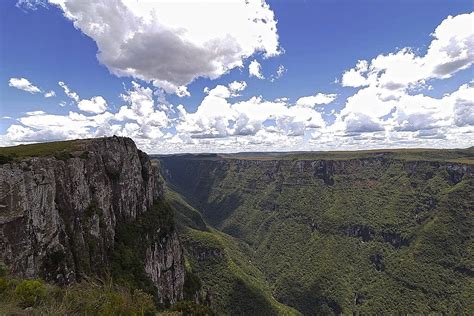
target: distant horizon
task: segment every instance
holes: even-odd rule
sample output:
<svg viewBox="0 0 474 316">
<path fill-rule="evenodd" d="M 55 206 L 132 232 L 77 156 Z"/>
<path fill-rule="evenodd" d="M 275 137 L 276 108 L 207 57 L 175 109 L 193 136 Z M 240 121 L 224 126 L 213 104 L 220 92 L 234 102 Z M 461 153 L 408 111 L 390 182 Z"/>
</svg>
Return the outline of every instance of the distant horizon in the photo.
<svg viewBox="0 0 474 316">
<path fill-rule="evenodd" d="M 144 151 L 149 155 L 154 156 L 190 155 L 224 154 L 228 155 L 249 154 L 280 154 L 303 153 L 332 153 L 355 152 L 372 152 L 395 151 L 405 151 L 403 150 L 412 151 L 432 151 L 455 150 L 468 150 L 474 147 L 474 145 L 466 147 L 452 147 L 444 148 L 422 147 L 394 147 L 359 149 L 355 149 L 353 150 L 349 149 L 317 150 L 295 150 L 287 151 L 289 150 L 273 151 L 242 151 L 230 152 L 232 151 L 224 152 L 185 152 L 163 153 L 156 152 L 154 153 Z M 45 143 L 70 142 L 85 140 L 91 140 L 104 138 L 121 137 L 129 138 L 133 140 L 132 138 L 125 136 L 111 135 L 113 136 L 107 136 L 88 138 L 82 138 L 63 140 L 52 140 L 40 142 L 26 143 L 17 144 L 12 146 L 0 146 L 0 149 L 22 146 L 26 146 Z"/>
<path fill-rule="evenodd" d="M 291 2 L 272 0 L 182 1 L 100 0 L 96 1 L 60 0 L 11 0 L 0 3 L 0 147 L 25 143 L 118 135 L 132 138 L 139 148 L 149 153 L 211 153 L 364 150 L 380 148 L 467 148 L 474 145 L 474 12 L 471 0 L 387 1 L 375 4 L 370 0 L 311 1 L 297 0 Z"/>
</svg>

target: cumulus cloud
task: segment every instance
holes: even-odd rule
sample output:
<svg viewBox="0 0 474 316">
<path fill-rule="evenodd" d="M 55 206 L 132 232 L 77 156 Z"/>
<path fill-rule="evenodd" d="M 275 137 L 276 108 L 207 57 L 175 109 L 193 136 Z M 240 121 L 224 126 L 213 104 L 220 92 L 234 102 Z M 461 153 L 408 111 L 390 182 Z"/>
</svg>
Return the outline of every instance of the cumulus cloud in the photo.
<svg viewBox="0 0 474 316">
<path fill-rule="evenodd" d="M 335 94 L 328 94 L 318 93 L 317 95 L 311 96 L 302 97 L 297 100 L 296 104 L 301 106 L 305 106 L 312 107 L 318 105 L 323 105 L 328 104 L 332 102 L 336 99 L 337 95 Z"/>
<path fill-rule="evenodd" d="M 385 130 L 389 132 L 416 132 L 418 136 L 437 135 L 444 133 L 451 133 L 460 127 L 466 127 L 469 131 L 474 125 L 474 88 L 468 84 L 463 84 L 456 91 L 446 94 L 441 98 L 435 98 L 421 94 L 401 94 L 395 99 L 383 98 L 383 92 L 379 88 L 369 87 L 361 89 L 355 95 L 348 98 L 344 109 L 337 115 L 335 123 L 330 127 L 334 130 L 341 131 L 348 133 L 367 133 Z M 436 130 L 436 132 L 428 133 L 428 130 Z"/>
<path fill-rule="evenodd" d="M 142 86 L 136 82 L 132 82 L 132 88 L 126 91 L 121 97 L 128 104 L 121 107 L 118 113 L 115 114 L 115 119 L 119 121 L 134 121 L 132 126 L 125 124 L 125 132 L 133 130 L 135 137 L 146 139 L 158 139 L 164 136 L 162 129 L 168 127 L 171 121 L 166 110 L 156 109 L 156 105 L 153 96 L 153 91 L 151 88 Z"/>
<path fill-rule="evenodd" d="M 96 116 L 86 116 L 70 111 L 68 115 L 54 115 L 46 113 L 42 111 L 28 112 L 26 116 L 19 118 L 19 124 L 12 124 L 7 130 L 6 138 L 12 143 L 45 141 L 69 139 L 80 138 L 84 138 L 96 136 L 93 129 L 111 119 L 110 113 L 103 114 Z"/>
<path fill-rule="evenodd" d="M 365 60 L 359 60 L 354 68 L 353 68 L 343 73 L 341 84 L 344 86 L 349 87 L 359 87 L 368 85 L 369 81 L 366 76 L 368 69 L 368 62 Z M 334 82 L 339 84 L 339 79 L 336 78 Z"/>
<path fill-rule="evenodd" d="M 474 61 L 474 32 L 472 28 L 474 21 L 474 13 L 446 17 L 432 33 L 433 39 L 424 55 L 417 55 L 411 48 L 404 48 L 394 53 L 380 55 L 370 61 L 359 60 L 354 68 L 344 72 L 341 82 L 342 86 L 347 86 L 360 88 L 355 94 L 347 98 L 345 106 L 337 115 L 333 130 L 339 130 L 348 133 L 371 133 L 377 130 L 385 130 L 392 137 L 394 132 L 415 137 L 437 139 L 446 138 L 448 133 L 453 134 L 455 128 L 464 127 L 467 131 L 472 127 L 473 103 L 472 87 L 468 84 L 462 85 L 458 90 L 439 99 L 428 96 L 419 92 L 431 89 L 428 80 L 449 78 L 459 71 L 470 67 Z"/>
<path fill-rule="evenodd" d="M 170 119 L 166 111 L 157 109 L 152 88 L 144 87 L 133 81 L 131 88 L 120 96 L 125 103 L 116 114 L 108 112 L 105 100 L 99 96 L 94 97 L 89 100 L 78 100 L 78 109 L 87 114 L 71 111 L 66 115 L 49 114 L 43 111 L 30 111 L 18 119 L 16 124 L 11 125 L 7 130 L 6 134 L 0 137 L 0 142 L 4 145 L 9 145 L 26 142 L 34 142 L 51 140 L 84 138 L 116 135 L 132 137 L 141 145 L 154 146 L 169 136 L 162 130 L 169 127 Z"/>
<path fill-rule="evenodd" d="M 52 90 L 45 92 L 44 95 L 45 98 L 50 98 L 56 96 L 56 94 L 54 90 Z"/>
<path fill-rule="evenodd" d="M 433 38 L 425 55 L 418 56 L 411 48 L 404 48 L 396 52 L 384 55 L 380 55 L 370 61 L 360 60 L 355 67 L 345 72 L 342 77 L 342 86 L 359 87 L 371 85 L 383 89 L 394 90 L 407 89 L 423 85 L 430 79 L 447 79 L 460 70 L 466 69 L 474 63 L 474 34 L 472 26 L 474 22 L 474 13 L 449 16 L 431 33 Z"/>
<path fill-rule="evenodd" d="M 244 81 L 234 81 L 229 84 L 229 89 L 234 93 L 242 91 L 247 87 L 247 83 Z"/>
<path fill-rule="evenodd" d="M 250 78 L 251 76 L 255 77 L 259 79 L 263 79 L 265 78 L 262 72 L 261 65 L 257 60 L 252 60 L 250 63 L 248 69 Z"/>
<path fill-rule="evenodd" d="M 296 105 L 292 106 L 282 101 L 266 101 L 261 97 L 255 96 L 243 101 L 233 103 L 228 100 L 232 97 L 231 91 L 227 86 L 218 85 L 208 93 L 194 113 L 187 113 L 183 106 L 179 106 L 180 120 L 176 127 L 179 134 L 186 138 L 194 139 L 215 138 L 222 138 L 232 136 L 255 136 L 262 133 L 278 133 L 290 136 L 301 136 L 309 129 L 325 127 L 325 123 L 320 113 L 310 108 Z"/>
<path fill-rule="evenodd" d="M 451 101 L 453 105 L 453 109 L 454 113 L 453 118 L 455 125 L 460 127 L 467 126 L 474 126 L 474 88 L 468 84 L 464 84 L 455 92 L 448 96 Z"/>
<path fill-rule="evenodd" d="M 345 131 L 350 134 L 355 133 L 367 133 L 379 131 L 383 131 L 384 129 L 381 123 L 370 117 L 362 113 L 350 113 L 345 119 Z"/>
<path fill-rule="evenodd" d="M 107 108 L 107 104 L 105 99 L 101 96 L 96 96 L 89 99 L 84 99 L 79 101 L 78 103 L 78 107 L 80 110 L 85 112 L 99 114 L 104 112 Z"/>
<path fill-rule="evenodd" d="M 203 2 L 189 0 L 184 11 L 182 1 L 152 1 L 116 0 L 83 1 L 77 0 L 48 0 L 52 4 L 57 5 L 64 13 L 65 17 L 73 22 L 74 26 L 95 41 L 98 47 L 97 58 L 113 73 L 118 76 L 127 76 L 153 82 L 155 86 L 163 88 L 166 92 L 187 95 L 183 87 L 199 77 L 216 79 L 234 68 L 243 66 L 243 61 L 258 51 L 266 58 L 280 54 L 276 20 L 273 12 L 265 0 L 254 0 L 240 1 L 236 0 Z"/>
<path fill-rule="evenodd" d="M 9 81 L 9 86 L 12 87 L 28 92 L 32 94 L 41 92 L 41 89 L 31 83 L 28 79 L 24 78 L 10 78 Z"/>
<path fill-rule="evenodd" d="M 79 110 L 89 113 L 99 114 L 105 112 L 107 108 L 107 103 L 105 99 L 101 96 L 95 96 L 89 99 L 81 99 L 79 94 L 69 88 L 68 85 L 61 81 L 57 82 L 61 88 L 63 88 L 65 95 L 76 103 Z M 65 102 L 61 102 L 60 104 L 61 108 L 65 106 Z"/>
<path fill-rule="evenodd" d="M 440 97 L 434 97 L 440 93 L 428 92 L 432 80 L 449 78 L 461 70 L 472 66 L 472 28 L 468 27 L 467 21 L 472 21 L 472 14 L 449 17 L 437 27 L 425 53 L 419 54 L 413 49 L 406 48 L 371 59 L 356 62 L 355 67 L 343 73 L 340 84 L 358 89 L 345 102 L 342 108 L 323 115 L 331 118 L 326 121 L 315 106 L 332 102 L 337 95 L 317 93 L 311 96 L 296 97 L 293 103 L 285 96 L 270 101 L 259 95 L 237 98 L 247 87 L 246 81 L 236 81 L 204 89 L 205 95 L 196 109 L 190 112 L 182 105 L 175 106 L 165 101 L 162 88 L 183 97 L 189 95 L 185 85 L 198 76 L 215 78 L 233 67 L 241 67 L 257 50 L 266 57 L 278 54 L 278 37 L 274 43 L 275 51 L 270 54 L 270 45 L 264 44 L 260 47 L 232 45 L 241 40 L 240 34 L 220 37 L 211 32 L 202 34 L 209 37 L 209 41 L 188 38 L 193 21 L 174 20 L 174 15 L 149 14 L 149 9 L 156 4 L 143 4 L 149 8 L 142 12 L 141 6 L 133 7 L 129 4 L 135 0 L 83 2 L 55 0 L 75 26 L 97 41 L 100 51 L 98 58 L 115 74 L 145 79 L 152 82 L 134 82 L 121 94 L 122 106 L 112 114 L 101 96 L 83 100 L 62 81 L 61 86 L 78 110 L 64 115 L 55 115 L 40 111 L 31 111 L 16 120 L 0 138 L 2 145 L 47 140 L 93 137 L 113 134 L 132 137 L 142 149 L 151 153 L 164 152 L 235 151 L 352 149 L 386 147 L 471 147 L 474 133 L 474 82 L 463 84 Z M 161 62 L 169 60 L 168 64 L 155 65 L 150 56 L 156 56 Z M 260 65 L 254 73 L 263 78 Z M 235 51 L 238 55 L 226 54 L 224 50 Z M 270 81 L 278 76 L 278 70 L 276 75 L 269 75 Z M 185 52 L 189 52 L 189 58 L 183 58 Z M 264 2 L 256 6 L 266 6 Z"/>
</svg>

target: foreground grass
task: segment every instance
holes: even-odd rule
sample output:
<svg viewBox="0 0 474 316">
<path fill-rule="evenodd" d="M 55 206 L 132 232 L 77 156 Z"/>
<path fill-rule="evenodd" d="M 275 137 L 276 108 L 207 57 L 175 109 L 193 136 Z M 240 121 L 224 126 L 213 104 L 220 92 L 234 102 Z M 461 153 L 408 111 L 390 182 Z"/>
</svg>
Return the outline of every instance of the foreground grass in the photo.
<svg viewBox="0 0 474 316">
<path fill-rule="evenodd" d="M 111 282 L 85 281 L 66 287 L 61 287 L 46 283 L 39 279 L 22 279 L 5 276 L 0 279 L 0 315 L 90 315 L 113 316 L 117 315 L 130 316 L 161 315 L 212 315 L 207 306 L 194 304 L 190 301 L 182 301 L 164 310 L 157 307 L 153 296 L 138 289 L 131 289 L 120 286 Z"/>
<path fill-rule="evenodd" d="M 90 281 L 85 281 L 65 288 L 50 284 L 38 279 L 22 279 L 5 276 L 0 279 L 0 315 L 7 315 L 154 315 L 158 313 L 152 296 L 138 289 L 132 290 L 109 283 L 102 283 Z"/>
</svg>

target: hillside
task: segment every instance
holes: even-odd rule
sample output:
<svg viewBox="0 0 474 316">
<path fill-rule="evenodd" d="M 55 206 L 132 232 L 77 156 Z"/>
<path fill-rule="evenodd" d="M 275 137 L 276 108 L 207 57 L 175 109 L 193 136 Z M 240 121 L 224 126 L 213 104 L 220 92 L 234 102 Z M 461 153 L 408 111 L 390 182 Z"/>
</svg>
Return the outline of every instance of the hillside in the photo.
<svg viewBox="0 0 474 316">
<path fill-rule="evenodd" d="M 199 243 L 210 250 L 218 235 L 240 246 L 240 252 L 221 241 L 221 245 L 237 263 L 239 258 L 250 264 L 263 287 L 261 292 L 305 315 L 351 313 L 468 313 L 473 310 L 474 292 L 473 211 L 473 148 L 465 150 L 407 150 L 317 153 L 158 156 L 163 173 L 171 188 L 180 193 L 191 206 L 185 210 L 177 208 L 178 222 L 187 227 L 186 244 Z M 194 264 L 195 274 L 203 280 L 203 287 L 212 287 L 215 295 L 241 292 L 228 289 L 222 275 L 203 271 L 203 265 L 209 264 L 211 259 L 201 258 Z M 231 313 L 240 303 L 227 300 L 229 305 L 218 307 L 220 312 Z M 261 309 L 273 314 L 269 306 Z M 209 226 L 200 221 L 198 212 Z M 203 233 L 207 228 L 212 233 Z"/>
</svg>

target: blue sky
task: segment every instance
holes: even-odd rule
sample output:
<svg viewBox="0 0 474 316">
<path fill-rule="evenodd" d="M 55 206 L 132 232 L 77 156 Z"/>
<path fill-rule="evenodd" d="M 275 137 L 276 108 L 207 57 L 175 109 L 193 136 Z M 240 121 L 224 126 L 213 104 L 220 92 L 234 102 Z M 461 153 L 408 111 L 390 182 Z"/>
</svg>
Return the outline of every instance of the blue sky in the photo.
<svg viewBox="0 0 474 316">
<path fill-rule="evenodd" d="M 8 0 L 0 3 L 0 145 L 117 134 L 131 137 L 144 149 L 151 152 L 275 150 L 319 150 L 394 147 L 456 147 L 473 145 L 474 131 L 472 79 L 473 45 L 473 1 L 467 1 L 343 1 L 267 1 L 262 8 L 259 0 L 250 4 L 257 6 L 248 9 L 242 1 L 231 1 L 225 5 L 208 2 L 208 10 L 191 10 L 188 3 L 177 1 L 165 17 L 148 15 L 152 9 L 161 12 L 169 9 L 159 4 L 148 6 L 139 1 L 101 0 L 94 4 L 76 5 L 74 1 Z M 356 67 L 359 60 L 367 60 L 367 69 L 360 72 L 364 80 L 343 75 Z M 249 75 L 249 64 L 254 60 L 260 64 L 262 79 Z M 255 27 L 247 23 L 254 10 L 264 22 Z M 62 82 L 79 97 L 69 97 L 57 82 Z M 125 32 L 135 32 L 137 41 L 129 44 Z M 216 54 L 206 46 L 210 38 L 221 53 Z M 242 83 L 235 92 L 228 85 L 233 82 Z M 177 29 L 197 33 L 181 36 Z M 122 12 L 116 25 L 113 12 Z M 54 90 L 55 96 L 45 98 L 44 93 Z M 107 26 L 100 32 L 90 26 Z M 147 21 L 137 26 L 137 17 Z"/>
</svg>

